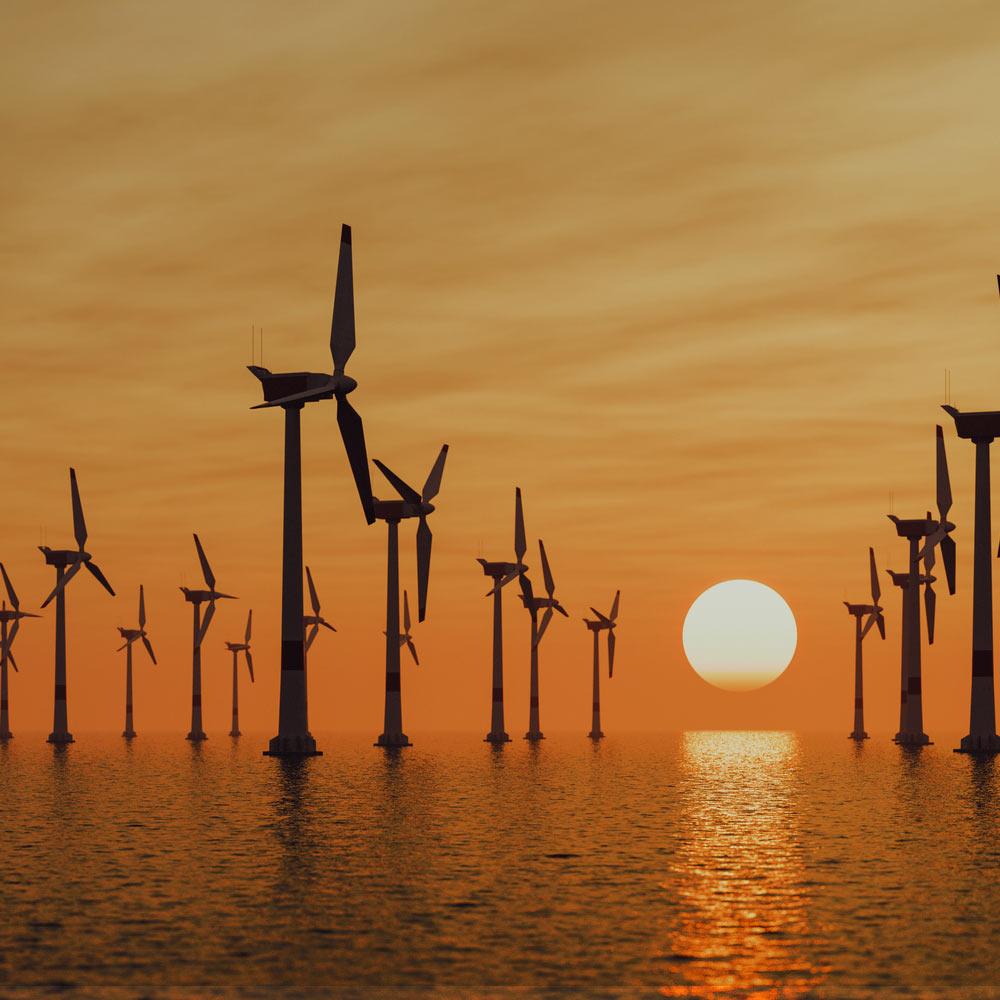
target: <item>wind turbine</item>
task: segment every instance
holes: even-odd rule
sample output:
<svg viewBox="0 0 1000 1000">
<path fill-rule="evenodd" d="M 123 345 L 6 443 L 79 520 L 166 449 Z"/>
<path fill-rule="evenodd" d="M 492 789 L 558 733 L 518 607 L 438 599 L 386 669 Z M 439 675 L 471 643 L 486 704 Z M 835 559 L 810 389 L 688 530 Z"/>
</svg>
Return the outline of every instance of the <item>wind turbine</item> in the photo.
<svg viewBox="0 0 1000 1000">
<path fill-rule="evenodd" d="M 529 729 L 524 738 L 535 742 L 545 737 L 540 729 L 539 708 L 539 686 L 538 647 L 553 616 L 553 611 L 557 611 L 568 618 L 568 614 L 554 596 L 555 585 L 542 540 L 538 540 L 544 580 L 547 597 L 534 597 L 532 584 L 526 573 L 520 574 L 521 600 L 531 617 Z M 544 614 L 539 625 L 538 613 L 544 609 Z"/>
<path fill-rule="evenodd" d="M 252 616 L 252 609 L 249 610 L 243 643 L 226 642 L 226 647 L 233 654 L 232 661 L 232 726 L 229 736 L 234 737 L 240 737 L 238 713 L 238 658 L 240 652 L 244 653 L 245 661 L 249 672 L 251 683 L 255 682 L 251 648 Z"/>
<path fill-rule="evenodd" d="M 193 536 L 207 590 L 196 590 L 185 587 L 180 588 L 187 602 L 193 604 L 193 654 L 192 693 L 192 717 L 191 728 L 186 738 L 192 741 L 201 741 L 207 738 L 202 726 L 201 667 L 201 647 L 215 612 L 216 601 L 220 599 L 237 599 L 233 596 L 216 591 L 216 579 L 205 554 L 197 533 Z M 201 616 L 201 605 L 207 602 L 208 606 L 203 620 Z"/>
<path fill-rule="evenodd" d="M 509 742 L 510 738 L 505 729 L 504 714 L 503 669 L 502 588 L 512 580 L 526 573 L 528 566 L 523 562 L 526 551 L 526 540 L 520 487 L 515 489 L 514 548 L 516 562 L 477 560 L 481 565 L 485 575 L 493 579 L 493 586 L 486 596 L 493 596 L 493 649 L 491 727 L 485 738 L 486 742 L 497 745 Z"/>
<path fill-rule="evenodd" d="M 338 424 L 367 522 L 373 523 L 371 483 L 362 420 L 346 398 L 357 386 L 356 380 L 345 374 L 345 367 L 356 346 L 351 230 L 346 224 L 341 231 L 340 254 L 335 288 L 330 341 L 333 374 L 306 372 L 276 373 L 252 364 L 248 369 L 261 381 L 265 402 L 253 408 L 281 406 L 285 413 L 281 655 L 278 734 L 270 741 L 266 756 L 317 756 L 316 743 L 309 730 L 303 631 L 301 452 L 300 416 L 302 407 L 309 402 L 336 397 Z"/>
<path fill-rule="evenodd" d="M 13 643 L 19 629 L 19 621 L 24 618 L 40 616 L 20 610 L 18 598 L 4 566 L 0 562 L 0 569 L 11 608 L 4 601 L 0 610 L 0 742 L 5 742 L 13 737 L 9 724 L 8 671 L 8 663 L 18 672 L 12 649 Z"/>
<path fill-rule="evenodd" d="M 946 519 L 953 503 L 942 429 L 939 425 L 936 430 L 936 497 L 938 520 L 933 519 L 929 511 L 924 518 L 902 519 L 888 514 L 900 537 L 906 538 L 909 544 L 909 555 L 906 573 L 888 571 L 894 583 L 902 592 L 900 728 L 893 740 L 904 745 L 926 745 L 931 742 L 923 729 L 921 680 L 920 587 L 924 587 L 924 598 L 929 645 L 934 641 L 936 597 L 933 587 L 936 578 L 930 575 L 935 563 L 935 549 L 940 546 L 950 595 L 955 593 L 956 549 L 954 540 L 950 537 L 956 526 Z"/>
<path fill-rule="evenodd" d="M 139 585 L 138 629 L 119 627 L 118 630 L 125 643 L 118 651 L 126 650 L 126 702 L 124 738 L 129 739 L 136 737 L 133 722 L 133 669 L 132 646 L 135 641 L 141 640 L 153 664 L 157 663 L 154 651 L 145 629 L 146 617 L 143 586 Z"/>
<path fill-rule="evenodd" d="M 412 745 L 402 729 L 400 669 L 398 530 L 400 519 L 420 518 L 416 536 L 418 591 L 418 622 L 425 620 L 432 544 L 432 534 L 426 519 L 435 509 L 431 501 L 439 493 L 448 446 L 444 444 L 419 494 L 379 460 L 373 462 L 402 498 L 398 500 L 381 500 L 373 497 L 371 508 L 374 518 L 386 521 L 388 538 L 386 644 L 386 674 L 384 728 L 375 745 L 385 747 L 403 747 Z"/>
<path fill-rule="evenodd" d="M 855 677 L 854 728 L 849 738 L 860 741 L 869 738 L 864 728 L 862 654 L 862 642 L 873 626 L 877 626 L 881 638 L 885 640 L 885 625 L 882 610 L 879 604 L 881 592 L 875 561 L 874 550 L 869 548 L 872 604 L 868 605 L 844 602 L 849 614 L 855 618 Z"/>
<path fill-rule="evenodd" d="M 1000 433 L 1000 411 L 961 412 L 953 406 L 947 405 L 942 407 L 954 419 L 958 436 L 975 443 L 975 472 L 972 653 L 969 733 L 961 739 L 958 752 L 977 753 L 1000 753 L 1000 739 L 996 731 L 994 676 L 990 467 L 990 444 Z"/>
<path fill-rule="evenodd" d="M 408 604 L 408 594 L 404 588 L 403 617 L 403 631 L 396 636 L 399 648 L 407 647 L 416 666 L 420 666 L 417 651 L 411 633 L 411 622 Z"/>
<path fill-rule="evenodd" d="M 588 737 L 596 741 L 604 736 L 600 726 L 599 642 L 600 631 L 608 631 L 607 645 L 609 680 L 613 675 L 615 644 L 615 636 L 614 631 L 619 610 L 620 591 L 616 591 L 610 613 L 606 616 L 591 606 L 591 610 L 596 616 L 595 620 L 584 619 L 588 629 L 593 632 L 593 704 L 592 727 Z"/>
<path fill-rule="evenodd" d="M 318 634 L 321 626 L 335 633 L 337 629 L 324 619 L 321 614 L 321 606 L 309 567 L 307 565 L 306 570 L 307 579 L 310 595 L 311 606 L 313 611 L 312 615 L 304 616 L 303 620 L 304 628 L 309 630 L 305 633 L 305 641 L 304 650 L 307 655 Z"/>
<path fill-rule="evenodd" d="M 54 597 L 56 601 L 54 719 L 53 730 L 48 737 L 48 742 L 55 744 L 73 743 L 73 737 L 68 728 L 65 593 L 67 585 L 83 566 L 114 597 L 115 592 L 106 578 L 84 547 L 88 536 L 75 470 L 70 468 L 71 499 L 75 540 L 78 546 L 76 550 L 54 550 L 46 546 L 39 546 L 47 564 L 56 569 L 56 585 L 42 605 L 44 609 Z"/>
</svg>

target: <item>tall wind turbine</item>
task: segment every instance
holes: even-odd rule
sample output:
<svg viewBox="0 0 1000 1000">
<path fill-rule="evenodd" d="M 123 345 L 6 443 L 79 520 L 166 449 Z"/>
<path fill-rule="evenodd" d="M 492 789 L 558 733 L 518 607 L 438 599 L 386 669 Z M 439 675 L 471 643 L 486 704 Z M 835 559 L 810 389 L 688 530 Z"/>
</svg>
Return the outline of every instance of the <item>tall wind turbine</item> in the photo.
<svg viewBox="0 0 1000 1000">
<path fill-rule="evenodd" d="M 211 568 L 197 534 L 193 534 L 194 540 L 206 586 L 206 590 L 196 590 L 185 587 L 180 588 L 187 602 L 193 604 L 192 717 L 191 728 L 186 738 L 192 741 L 201 741 L 207 738 L 202 726 L 201 665 L 201 647 L 215 612 L 216 601 L 220 599 L 237 599 L 232 595 L 222 593 L 216 590 L 216 578 Z M 208 604 L 203 620 L 201 616 L 201 606 L 204 602 Z"/>
<path fill-rule="evenodd" d="M 9 724 L 8 667 L 8 663 L 17 671 L 18 669 L 13 655 L 12 646 L 19 629 L 20 619 L 40 616 L 20 610 L 18 598 L 4 566 L 0 562 L 0 569 L 11 608 L 4 601 L 0 610 L 0 742 L 5 742 L 13 737 Z"/>
<path fill-rule="evenodd" d="M 854 709 L 854 728 L 849 738 L 860 741 L 869 738 L 864 726 L 862 655 L 863 641 L 873 626 L 877 626 L 881 638 L 885 640 L 885 625 L 882 610 L 879 604 L 881 590 L 875 562 L 874 551 L 869 548 L 870 564 L 871 594 L 872 601 L 870 605 L 844 602 L 849 614 L 855 618 L 855 686 Z"/>
<path fill-rule="evenodd" d="M 509 742 L 510 738 L 505 730 L 504 711 L 503 670 L 502 587 L 527 572 L 528 566 L 523 562 L 526 551 L 526 540 L 520 487 L 515 489 L 514 549 L 516 562 L 477 560 L 481 565 L 485 575 L 493 579 L 493 586 L 486 596 L 493 596 L 493 622 L 491 727 L 485 738 L 486 742 L 497 745 Z"/>
<path fill-rule="evenodd" d="M 118 651 L 126 650 L 126 701 L 124 738 L 129 739 L 136 737 L 133 720 L 133 666 L 132 647 L 135 641 L 141 640 L 153 665 L 157 663 L 154 651 L 145 629 L 146 617 L 143 586 L 139 585 L 138 629 L 119 627 L 118 630 L 125 643 Z"/>
<path fill-rule="evenodd" d="M 75 540 L 78 546 L 76 550 L 53 550 L 46 546 L 39 546 L 47 564 L 56 569 L 56 585 L 42 605 L 44 609 L 54 597 L 56 601 L 54 720 L 53 729 L 47 741 L 54 744 L 66 744 L 74 742 L 68 727 L 66 637 L 65 588 L 83 566 L 114 597 L 115 592 L 106 578 L 84 547 L 88 536 L 75 470 L 70 468 L 71 499 Z"/>
<path fill-rule="evenodd" d="M 305 616 L 303 620 L 304 629 L 306 629 L 304 651 L 307 655 L 321 628 L 322 627 L 334 632 L 338 630 L 321 616 L 321 606 L 311 573 L 310 569 L 307 565 L 306 572 L 312 610 L 314 614 Z"/>
<path fill-rule="evenodd" d="M 432 544 L 432 534 L 426 519 L 435 509 L 431 501 L 439 493 L 448 447 L 444 444 L 426 480 L 422 491 L 418 493 L 376 458 L 375 464 L 402 498 L 398 500 L 380 500 L 373 497 L 371 509 L 375 518 L 386 521 L 388 535 L 386 645 L 386 672 L 384 728 L 375 745 L 385 747 L 403 747 L 411 745 L 402 728 L 400 664 L 398 534 L 399 522 L 404 519 L 420 518 L 416 536 L 418 591 L 418 622 L 425 620 Z"/>
<path fill-rule="evenodd" d="M 309 402 L 336 397 L 338 424 L 367 522 L 373 523 L 371 483 L 362 420 L 346 398 L 357 386 L 356 380 L 345 374 L 345 367 L 355 348 L 355 327 L 351 228 L 343 225 L 334 298 L 330 345 L 334 369 L 332 374 L 307 372 L 276 373 L 252 364 L 248 369 L 261 381 L 265 402 L 254 408 L 281 406 L 285 413 L 283 538 L 280 682 L 278 734 L 270 741 L 266 756 L 317 756 L 316 743 L 309 730 L 303 631 L 301 456 L 300 418 L 302 407 Z"/>
<path fill-rule="evenodd" d="M 904 519 L 889 515 L 900 537 L 907 539 L 909 546 L 907 570 L 901 573 L 889 571 L 893 581 L 902 590 L 900 728 L 894 739 L 902 745 L 925 745 L 931 742 L 923 729 L 921 667 L 921 627 L 920 586 L 924 587 L 924 597 L 929 645 L 934 641 L 936 598 L 933 585 L 936 580 L 931 574 L 935 561 L 935 549 L 940 546 L 946 573 L 949 593 L 955 594 L 956 551 L 954 540 L 950 537 L 956 526 L 947 517 L 952 504 L 952 497 L 942 430 L 938 425 L 936 441 L 936 497 L 939 519 L 934 521 L 929 511 L 924 518 Z"/>
<path fill-rule="evenodd" d="M 243 652 L 251 682 L 255 683 L 251 645 L 252 623 L 252 609 L 249 609 L 243 643 L 226 642 L 226 647 L 232 654 L 232 723 L 230 737 L 240 737 L 238 710 L 238 661 L 239 653 Z"/>
<path fill-rule="evenodd" d="M 547 597 L 535 597 L 531 582 L 526 573 L 520 574 L 521 600 L 530 615 L 531 624 L 530 673 L 529 729 L 524 738 L 534 742 L 545 738 L 540 729 L 538 647 L 556 610 L 568 618 L 568 614 L 554 596 L 555 586 L 543 542 L 539 539 L 539 547 L 544 581 Z M 544 613 L 539 624 L 539 613 L 543 609 Z"/>
<path fill-rule="evenodd" d="M 958 436 L 975 443 L 975 474 L 972 653 L 969 733 L 961 739 L 958 752 L 977 753 L 1000 753 L 1000 739 L 996 731 L 994 679 L 990 464 L 990 444 L 1000 433 L 1000 411 L 961 412 L 953 406 L 946 405 L 942 408 L 954 419 Z"/>
<path fill-rule="evenodd" d="M 591 606 L 591 609 L 596 616 L 595 620 L 584 619 L 588 629 L 593 632 L 593 702 L 592 727 L 588 737 L 594 740 L 601 739 L 604 735 L 601 729 L 600 718 L 599 636 L 601 631 L 607 631 L 607 646 L 609 679 L 613 677 L 613 671 L 615 648 L 615 630 L 619 609 L 620 591 L 616 591 L 610 613 L 606 616 Z"/>
</svg>

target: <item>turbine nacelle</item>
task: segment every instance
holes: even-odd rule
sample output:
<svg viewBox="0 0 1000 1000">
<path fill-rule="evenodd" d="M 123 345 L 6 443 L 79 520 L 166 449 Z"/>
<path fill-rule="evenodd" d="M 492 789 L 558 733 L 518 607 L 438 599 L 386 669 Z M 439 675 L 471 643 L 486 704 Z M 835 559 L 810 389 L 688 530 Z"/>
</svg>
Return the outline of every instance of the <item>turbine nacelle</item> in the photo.
<svg viewBox="0 0 1000 1000">
<path fill-rule="evenodd" d="M 197 590 L 182 586 L 179 588 L 184 595 L 185 600 L 193 604 L 198 604 L 206 602 L 213 602 L 220 599 L 239 599 L 232 595 L 223 593 L 212 590 Z"/>
<path fill-rule="evenodd" d="M 256 365 L 248 365 L 248 370 L 261 382 L 265 401 L 250 408 L 267 408 L 277 406 L 301 406 L 309 402 L 345 396 L 354 391 L 358 384 L 355 379 L 341 372 L 331 374 L 310 372 L 294 372 L 274 373 L 267 369 Z"/>
</svg>

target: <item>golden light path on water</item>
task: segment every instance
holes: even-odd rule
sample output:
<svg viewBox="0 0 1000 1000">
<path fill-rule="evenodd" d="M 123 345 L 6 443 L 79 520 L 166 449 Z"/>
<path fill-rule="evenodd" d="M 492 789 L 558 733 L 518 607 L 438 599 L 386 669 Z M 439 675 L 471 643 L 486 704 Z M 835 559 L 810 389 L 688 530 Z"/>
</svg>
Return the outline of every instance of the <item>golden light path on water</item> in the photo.
<svg viewBox="0 0 1000 1000">
<path fill-rule="evenodd" d="M 758 998 L 807 996 L 822 980 L 826 971 L 812 963 L 800 944 L 809 938 L 805 865 L 793 800 L 798 747 L 796 734 L 784 732 L 694 732 L 683 735 L 682 770 L 686 772 L 681 810 L 683 835 L 671 867 L 674 878 L 662 887 L 677 894 L 677 912 L 669 933 L 671 952 L 660 957 L 681 982 L 659 988 L 662 996 L 683 997 L 741 996 Z"/>
</svg>

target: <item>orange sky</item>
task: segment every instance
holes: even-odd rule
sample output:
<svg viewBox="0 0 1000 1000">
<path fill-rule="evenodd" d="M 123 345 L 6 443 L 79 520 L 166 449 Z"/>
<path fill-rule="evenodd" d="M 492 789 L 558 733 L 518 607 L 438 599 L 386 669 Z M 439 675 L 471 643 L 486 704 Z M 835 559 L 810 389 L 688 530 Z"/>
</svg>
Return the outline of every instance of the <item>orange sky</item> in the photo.
<svg viewBox="0 0 1000 1000">
<path fill-rule="evenodd" d="M 999 9 L 993 4 L 721 4 L 301 4 L 43 5 L 7 3 L 1 46 L 0 315 L 4 373 L 0 418 L 6 474 L 0 552 L 27 608 L 41 602 L 52 582 L 35 547 L 43 525 L 50 545 L 71 544 L 67 466 L 77 466 L 95 555 L 122 597 L 113 601 L 87 576 L 73 582 L 69 600 L 71 729 L 121 729 L 123 672 L 115 625 L 134 623 L 136 586 L 143 581 L 160 667 L 137 672 L 137 729 L 188 730 L 191 620 L 177 586 L 199 581 L 191 531 L 199 531 L 222 587 L 243 599 L 219 610 L 204 651 L 206 730 L 219 737 L 228 727 L 229 661 L 222 642 L 241 635 L 247 607 L 255 608 L 258 685 L 242 697 L 243 729 L 273 732 L 276 720 L 281 416 L 249 410 L 260 390 L 246 370 L 250 322 L 265 327 L 264 363 L 273 369 L 329 369 L 327 342 L 340 222 L 354 225 L 358 348 L 350 363 L 371 452 L 419 487 L 442 441 L 452 446 L 436 515 L 429 620 L 414 633 L 424 666 L 402 668 L 406 731 L 488 728 L 490 607 L 475 556 L 508 557 L 513 485 L 523 487 L 529 536 L 545 538 L 561 597 L 577 620 L 554 622 L 542 649 L 542 726 L 549 731 L 589 728 L 590 636 L 578 617 L 623 589 L 616 678 L 605 687 L 604 730 L 763 726 L 850 730 L 853 625 L 839 601 L 867 597 L 867 545 L 898 570 L 904 548 L 884 516 L 893 490 L 898 514 L 918 516 L 933 500 L 933 434 L 947 366 L 959 407 L 1000 408 L 993 356 L 1000 317 L 995 281 Z M 309 406 L 303 419 L 305 544 L 327 614 L 341 632 L 321 636 L 310 659 L 312 728 L 379 732 L 382 712 L 385 530 L 361 519 L 330 402 Z M 756 577 L 782 592 L 799 620 L 799 652 L 785 676 L 760 693 L 713 691 L 686 666 L 679 637 L 685 611 L 702 588 L 729 577 Z M 970 679 L 972 447 L 948 432 L 959 546 L 959 596 L 939 599 L 939 641 L 925 660 L 925 722 L 930 735 L 965 730 Z M 11 694 L 14 731 L 50 729 L 53 620 L 24 626 Z M 899 672 L 898 593 L 887 590 L 889 640 L 867 642 L 869 732 L 894 732 Z M 511 590 L 506 604 L 508 730 L 519 737 L 527 723 L 527 618 Z M 403 579 L 414 590 L 412 527 L 403 530 Z"/>
</svg>

